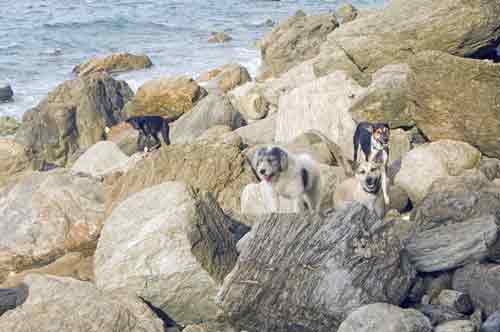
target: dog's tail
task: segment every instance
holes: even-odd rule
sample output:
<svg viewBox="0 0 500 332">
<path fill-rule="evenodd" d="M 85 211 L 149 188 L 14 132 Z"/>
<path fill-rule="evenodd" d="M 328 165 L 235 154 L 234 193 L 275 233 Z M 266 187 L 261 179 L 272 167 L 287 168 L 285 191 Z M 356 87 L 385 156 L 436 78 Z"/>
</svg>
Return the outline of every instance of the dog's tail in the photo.
<svg viewBox="0 0 500 332">
<path fill-rule="evenodd" d="M 167 120 L 163 120 L 162 126 L 161 129 L 161 134 L 166 145 L 170 145 L 171 143 L 170 144 L 169 131 L 170 133 L 169 123 Z"/>
<path fill-rule="evenodd" d="M 334 159 L 345 171 L 346 175 L 351 176 L 354 174 L 353 167 L 354 163 L 349 161 L 344 155 L 340 147 L 319 131 L 313 129 L 306 132 L 317 135 L 327 146 L 331 154 Z"/>
</svg>

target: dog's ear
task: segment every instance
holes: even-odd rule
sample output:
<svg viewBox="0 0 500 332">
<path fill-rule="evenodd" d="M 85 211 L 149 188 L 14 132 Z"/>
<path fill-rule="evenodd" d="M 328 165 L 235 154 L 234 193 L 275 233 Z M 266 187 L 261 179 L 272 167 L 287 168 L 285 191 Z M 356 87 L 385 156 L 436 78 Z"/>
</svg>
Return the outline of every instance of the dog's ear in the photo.
<svg viewBox="0 0 500 332">
<path fill-rule="evenodd" d="M 287 169 L 288 167 L 288 156 L 286 152 L 282 149 L 278 147 L 273 147 L 270 153 L 277 158 L 280 162 L 280 168 L 282 171 Z"/>
</svg>

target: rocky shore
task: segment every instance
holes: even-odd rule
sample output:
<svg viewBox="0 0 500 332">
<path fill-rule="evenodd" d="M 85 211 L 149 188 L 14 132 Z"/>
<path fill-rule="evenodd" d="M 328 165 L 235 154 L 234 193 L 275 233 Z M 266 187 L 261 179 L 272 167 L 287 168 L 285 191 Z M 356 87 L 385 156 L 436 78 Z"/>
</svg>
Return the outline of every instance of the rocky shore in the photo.
<svg viewBox="0 0 500 332">
<path fill-rule="evenodd" d="M 500 4 L 496 1 L 464 0 L 394 0 L 381 10 L 363 11 L 346 4 L 335 13 L 310 16 L 300 11 L 274 28 L 261 42 L 262 68 L 254 79 L 244 67 L 233 63 L 192 77 L 167 77 L 147 82 L 134 94 L 126 82 L 115 79 L 113 73 L 146 68 L 153 65 L 147 56 L 119 53 L 74 67 L 75 78 L 62 83 L 17 123 L 12 117 L 0 120 L 0 332 L 98 331 L 275 332 L 283 331 L 318 332 L 500 332 L 500 66 L 496 51 L 500 37 Z M 386 121 L 391 126 L 389 174 L 391 204 L 383 220 L 357 202 L 342 211 L 333 205 L 334 189 L 349 175 L 342 161 L 353 155 L 352 136 L 359 121 Z M 319 163 L 322 181 L 321 213 L 298 213 L 290 200 L 282 199 L 274 211 L 265 186 L 258 181 L 248 161 L 260 145 L 280 144 L 292 152 L 307 152 Z M 157 115 L 169 120 L 171 144 L 149 152 L 137 151 L 138 132 L 123 120 L 141 115 Z M 323 132 L 334 144 L 327 144 L 314 131 Z"/>
</svg>

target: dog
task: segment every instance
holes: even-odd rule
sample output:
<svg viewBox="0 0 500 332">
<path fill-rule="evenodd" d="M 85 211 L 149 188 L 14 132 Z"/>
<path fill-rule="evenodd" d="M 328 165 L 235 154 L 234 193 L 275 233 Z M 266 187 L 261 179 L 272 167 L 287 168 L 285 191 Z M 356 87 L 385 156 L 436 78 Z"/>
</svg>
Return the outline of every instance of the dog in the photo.
<svg viewBox="0 0 500 332">
<path fill-rule="evenodd" d="M 318 211 L 320 203 L 320 171 L 315 161 L 308 154 L 293 154 L 281 147 L 275 146 L 273 147 L 264 147 L 260 148 L 255 152 L 252 163 L 254 169 L 258 178 L 268 184 L 273 191 L 273 195 L 295 200 L 298 211 Z M 277 212 L 279 199 L 275 197 L 272 203 L 272 209 Z"/>
<path fill-rule="evenodd" d="M 364 205 L 370 210 L 376 213 L 379 218 L 383 218 L 385 214 L 386 206 L 383 190 L 383 186 L 382 179 L 384 171 L 384 166 L 381 160 L 380 151 L 376 157 L 368 161 L 361 161 L 356 167 L 354 177 L 349 178 L 342 182 L 336 189 L 333 196 L 334 206 L 337 209 L 343 209 L 353 202 L 359 202 Z"/>
<path fill-rule="evenodd" d="M 161 142 L 158 136 L 160 132 L 166 145 L 170 145 L 169 132 L 170 132 L 169 121 L 159 116 L 133 116 L 135 117 L 130 117 L 125 121 L 129 124 L 135 129 L 139 131 L 139 136 L 137 140 L 137 147 L 140 151 L 141 141 L 143 137 L 149 142 L 150 138 L 153 138 L 155 142 L 155 146 L 153 146 L 153 149 L 161 147 Z"/>
<path fill-rule="evenodd" d="M 355 165 L 359 163 L 358 156 L 359 151 L 363 152 L 365 163 L 376 158 L 382 163 L 382 186 L 385 203 L 387 206 L 390 202 L 388 191 L 388 185 L 387 166 L 389 158 L 389 147 L 390 129 L 387 123 L 378 123 L 360 122 L 357 126 L 353 137 L 354 153 L 353 160 Z"/>
</svg>

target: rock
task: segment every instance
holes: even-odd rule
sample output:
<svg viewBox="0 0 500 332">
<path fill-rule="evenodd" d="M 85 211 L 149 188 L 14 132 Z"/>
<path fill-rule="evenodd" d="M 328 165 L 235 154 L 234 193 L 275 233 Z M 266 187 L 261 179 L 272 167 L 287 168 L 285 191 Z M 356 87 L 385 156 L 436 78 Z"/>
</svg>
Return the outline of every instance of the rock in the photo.
<svg viewBox="0 0 500 332">
<path fill-rule="evenodd" d="M 475 328 L 473 323 L 471 321 L 467 320 L 458 320 L 456 321 L 449 321 L 437 326 L 434 330 L 436 332 L 458 332 L 456 331 L 465 332 L 475 332 Z"/>
<path fill-rule="evenodd" d="M 328 34 L 338 27 L 338 22 L 333 14 L 327 14 L 308 16 L 302 11 L 298 11 L 295 15 L 291 17 L 272 30 L 261 42 L 261 52 L 263 67 L 261 70 L 261 78 L 267 78 L 273 76 L 277 77 L 299 63 L 312 58 L 319 53 L 320 45 L 325 41 Z"/>
<path fill-rule="evenodd" d="M 369 15 L 359 17 L 348 24 L 343 24 L 328 35 L 327 40 L 321 46 L 320 55 L 330 60 L 330 64 L 335 65 L 338 54 L 332 54 L 331 50 L 334 46 L 342 50 L 347 55 L 351 62 L 365 74 L 371 74 L 386 65 L 406 62 L 412 55 L 424 50 L 435 50 L 449 53 L 459 56 L 472 56 L 487 49 L 496 48 L 500 34 L 499 25 L 496 19 L 500 13 L 500 5 L 495 2 L 453 0 L 437 1 L 419 0 L 415 1 L 401 0 L 396 0 L 391 2 L 381 10 Z M 330 70 L 324 70 L 325 74 L 332 73 Z M 441 61 L 436 61 L 436 68 L 440 68 L 438 63 Z M 438 71 L 445 73 L 446 69 Z M 465 20 L 470 23 L 464 25 Z"/>
<path fill-rule="evenodd" d="M 500 269 L 498 265 L 492 264 L 480 264 L 474 263 L 466 266 L 455 271 L 453 278 L 453 289 L 469 295 L 475 308 L 481 309 L 488 316 L 492 314 L 498 310 L 500 303 L 500 297 L 497 291 L 491 291 L 500 288 Z"/>
<path fill-rule="evenodd" d="M 30 269 L 28 269 L 18 273 L 11 272 L 5 281 L 0 286 L 1 287 L 19 287 L 22 283 L 25 277 L 29 274 L 44 274 L 63 277 L 69 277 L 84 281 L 94 281 L 93 266 L 93 256 L 88 256 L 88 253 L 84 254 L 79 252 L 71 252 L 59 258 L 47 265 Z"/>
<path fill-rule="evenodd" d="M 152 63 L 149 57 L 145 55 L 136 55 L 128 53 L 116 53 L 105 57 L 96 57 L 91 59 L 85 63 L 77 66 L 73 69 L 73 73 L 83 76 L 93 73 L 100 72 L 114 73 L 123 72 L 147 68 L 151 67 Z"/>
<path fill-rule="evenodd" d="M 0 84 L 0 102 L 7 102 L 12 100 L 14 94 L 12 89 L 10 85 L 8 84 Z"/>
<path fill-rule="evenodd" d="M 424 279 L 424 284 L 425 292 L 430 298 L 431 302 L 435 301 L 441 292 L 443 290 L 452 288 L 452 273 L 448 272 L 441 272 L 437 274 L 425 274 Z"/>
<path fill-rule="evenodd" d="M 20 123 L 16 118 L 9 116 L 0 116 L 0 136 L 6 136 L 15 134 L 20 125 Z"/>
<path fill-rule="evenodd" d="M 16 141 L 30 148 L 39 159 L 61 166 L 64 166 L 73 154 L 80 150 L 85 150 L 97 142 L 105 138 L 105 127 L 111 127 L 119 122 L 122 118 L 121 110 L 125 104 L 132 96 L 133 92 L 124 81 L 117 81 L 106 74 L 94 74 L 64 82 L 53 91 L 33 109 L 24 113 L 22 123 L 16 134 Z"/>
<path fill-rule="evenodd" d="M 466 316 L 455 311 L 452 307 L 440 305 L 427 304 L 427 305 L 418 306 L 418 310 L 424 314 L 430 321 L 433 326 L 435 326 L 449 321 L 462 320 L 466 319 Z"/>
<path fill-rule="evenodd" d="M 496 312 L 489 316 L 485 322 L 481 325 L 481 328 L 479 332 L 496 332 L 500 331 L 500 312 L 496 310 Z"/>
<path fill-rule="evenodd" d="M 197 189 L 205 190 L 214 193 L 219 203 L 224 210 L 240 211 L 240 196 L 244 186 L 253 181 L 255 178 L 247 162 L 238 147 L 225 144 L 202 144 L 198 143 L 188 145 L 178 144 L 163 147 L 138 163 L 123 175 L 107 183 L 107 211 L 110 212 L 117 204 L 133 194 L 149 187 L 168 181 L 183 181 Z"/>
<path fill-rule="evenodd" d="M 182 324 L 210 320 L 215 317 L 216 309 L 213 299 L 217 290 L 217 285 L 232 268 L 237 260 L 236 241 L 229 229 L 232 223 L 222 212 L 211 195 L 203 194 L 198 198 L 185 184 L 178 182 L 165 182 L 131 196 L 115 208 L 106 222 L 101 235 L 95 255 L 95 266 L 96 284 L 99 288 L 108 290 L 124 288 L 135 293 L 172 316 L 174 320 Z"/>
<path fill-rule="evenodd" d="M 465 59 L 440 52 L 422 52 L 411 58 L 410 65 L 412 72 L 409 84 L 410 90 L 409 100 L 414 104 L 414 111 L 412 116 L 420 130 L 431 140 L 450 139 L 467 142 L 476 147 L 484 154 L 491 157 L 500 157 L 499 139 L 497 134 L 500 129 L 500 119 L 498 115 L 500 108 L 498 101 L 500 93 L 494 86 L 500 86 L 500 65 L 478 60 Z M 471 114 L 470 109 L 474 109 L 476 111 Z"/>
<path fill-rule="evenodd" d="M 103 176 L 110 173 L 124 169 L 128 163 L 129 159 L 119 148 L 115 143 L 108 141 L 101 141 L 91 147 L 81 156 L 77 160 L 72 166 L 71 170 L 77 173 L 79 172 L 96 177 Z"/>
<path fill-rule="evenodd" d="M 444 140 L 417 147 L 406 154 L 402 160 L 401 168 L 395 179 L 395 184 L 403 188 L 409 195 L 414 204 L 420 203 L 428 193 L 431 186 L 435 180 L 443 177 L 460 175 L 466 170 L 478 168 L 481 158 L 481 154 L 478 150 L 466 143 L 448 140 Z"/>
<path fill-rule="evenodd" d="M 0 316 L 6 312 L 6 311 L 14 309 L 19 306 L 25 301 L 28 296 L 28 292 L 29 292 L 28 288 L 24 283 L 18 287 L 0 289 Z"/>
<path fill-rule="evenodd" d="M 205 82 L 210 81 L 216 77 L 220 74 L 222 70 L 220 68 L 216 68 L 203 73 L 195 80 L 198 82 Z"/>
<path fill-rule="evenodd" d="M 0 190 L 0 231 L 3 235 L 0 239 L 0 282 L 2 282 L 10 271 L 17 272 L 48 264 L 66 253 L 75 251 L 80 252 L 94 250 L 104 219 L 104 196 L 102 184 L 94 179 L 73 175 L 63 170 L 56 170 L 48 173 L 36 172 L 23 177 L 16 183 Z"/>
<path fill-rule="evenodd" d="M 126 122 L 122 122 L 117 125 L 110 128 L 110 130 L 107 135 L 107 140 L 115 143 L 120 149 L 123 152 L 127 155 L 130 156 L 137 152 L 137 143 L 139 136 L 139 132 Z"/>
<path fill-rule="evenodd" d="M 124 111 L 128 117 L 146 115 L 156 115 L 168 118 L 175 119 L 187 112 L 191 111 L 198 101 L 208 94 L 207 92 L 192 79 L 187 77 L 178 77 L 169 79 L 165 78 L 148 81 L 141 86 L 132 100 L 126 107 Z"/>
<path fill-rule="evenodd" d="M 223 43 L 231 41 L 233 38 L 229 35 L 224 32 L 212 32 L 212 34 L 210 38 L 208 40 L 209 43 Z"/>
<path fill-rule="evenodd" d="M 41 332 L 65 331 L 84 332 L 110 332 L 114 331 L 131 332 L 139 332 L 144 331 L 159 332 L 164 331 L 162 321 L 139 299 L 122 292 L 109 293 L 99 291 L 91 283 L 79 281 L 70 278 L 54 277 L 33 274 L 26 277 L 25 281 L 29 288 L 29 294 L 23 305 L 0 316 L 0 324 L 2 331 L 27 332 L 35 330 Z"/>
<path fill-rule="evenodd" d="M 274 212 L 281 213 L 294 213 L 299 212 L 294 200 L 281 197 L 278 198 L 277 210 L 273 210 L 273 197 L 272 190 L 268 184 L 264 182 L 258 183 L 249 183 L 243 190 L 241 197 L 241 214 L 254 215 L 266 214 Z M 336 187 L 345 177 L 342 167 L 333 167 L 325 165 L 320 165 L 321 187 L 321 202 L 320 209 L 322 210 L 334 208 L 332 198 Z"/>
<path fill-rule="evenodd" d="M 252 80 L 246 68 L 238 64 L 229 64 L 221 68 L 221 73 L 217 76 L 218 86 L 220 90 L 224 93 L 226 93 L 235 88 Z"/>
<path fill-rule="evenodd" d="M 0 138 L 0 187 L 10 180 L 15 176 L 20 174 L 30 169 L 32 165 L 31 161 L 31 157 L 26 146 L 18 143 L 11 139 Z"/>
<path fill-rule="evenodd" d="M 224 144 L 228 144 L 239 148 L 243 145 L 241 137 L 231 130 L 231 128 L 227 126 L 218 125 L 208 129 L 201 135 L 195 140 L 201 144 L 215 144 L 219 143 Z"/>
<path fill-rule="evenodd" d="M 492 181 L 498 178 L 500 178 L 500 160 L 483 156 L 483 157 L 480 164 L 479 170 L 486 176 L 489 181 Z"/>
<path fill-rule="evenodd" d="M 247 244 L 243 246 L 235 268 L 226 278 L 217 297 L 218 304 L 223 311 L 223 316 L 240 329 L 266 331 L 288 331 L 292 329 L 303 331 L 335 331 L 349 313 L 365 304 L 381 301 L 399 304 L 405 299 L 415 276 L 415 270 L 407 261 L 399 241 L 382 222 L 357 203 L 351 210 L 327 215 L 274 214 L 264 216 L 253 228 Z"/>
<path fill-rule="evenodd" d="M 234 332 L 236 331 L 229 326 L 227 324 L 214 322 L 210 322 L 210 323 L 191 325 L 186 326 L 182 331 L 185 332 Z"/>
<path fill-rule="evenodd" d="M 452 290 L 443 290 L 439 295 L 437 299 L 438 304 L 454 308 L 458 312 L 464 314 L 472 314 L 474 308 L 473 307 L 470 297 L 466 294 Z"/>
<path fill-rule="evenodd" d="M 412 145 L 410 139 L 410 135 L 402 129 L 394 129 L 390 131 L 389 152 L 389 160 L 388 164 L 390 165 L 397 161 L 401 161 L 408 152 L 412 149 Z"/>
<path fill-rule="evenodd" d="M 279 110 L 276 122 L 276 142 L 287 143 L 306 131 L 313 129 L 320 131 L 341 148 L 344 154 L 350 158 L 353 154 L 353 148 L 352 139 L 356 125 L 348 110 L 353 104 L 356 98 L 364 89 L 342 72 L 337 72 L 303 85 L 282 96 L 279 103 Z"/>
<path fill-rule="evenodd" d="M 412 117 L 414 105 L 409 102 L 408 97 L 408 82 L 410 74 L 410 67 L 406 64 L 391 64 L 384 67 L 375 72 L 372 76 L 372 82 L 361 94 L 353 106 L 349 110 L 353 118 L 358 122 L 364 121 L 373 122 L 383 122 L 388 123 L 393 128 L 402 126 L 407 127 L 413 126 L 414 122 Z"/>
<path fill-rule="evenodd" d="M 495 216 L 483 216 L 478 218 L 463 221 L 454 224 L 439 226 L 431 229 L 418 232 L 417 234 L 410 238 L 406 246 L 411 261 L 420 272 L 428 272 L 441 271 L 456 268 L 475 261 L 479 261 L 487 257 L 490 251 L 494 246 L 497 240 L 498 232 L 498 228 Z"/>
<path fill-rule="evenodd" d="M 267 116 L 269 109 L 269 103 L 263 95 L 257 91 L 253 91 L 257 84 L 253 82 L 249 82 L 233 90 L 229 95 L 232 103 L 239 112 L 243 115 L 246 120 L 259 120 Z"/>
<path fill-rule="evenodd" d="M 258 144 L 269 144 L 274 143 L 275 139 L 275 126 L 277 114 L 273 114 L 261 120 L 256 121 L 240 128 L 234 131 L 241 137 L 244 144 L 252 146 Z"/>
<path fill-rule="evenodd" d="M 176 144 L 191 143 L 195 141 L 198 136 L 202 135 L 205 131 L 214 126 L 223 125 L 229 126 L 233 130 L 242 126 L 244 121 L 240 113 L 235 110 L 227 97 L 213 94 L 211 94 L 201 100 L 193 109 L 193 111 L 186 113 L 177 120 L 171 124 L 170 137 L 172 144 Z"/>
<path fill-rule="evenodd" d="M 338 17 L 342 19 L 341 20 L 342 24 L 344 24 L 352 21 L 355 20 L 358 15 L 358 11 L 352 4 L 348 3 L 344 3 L 338 8 L 336 12 Z"/>
<path fill-rule="evenodd" d="M 469 318 L 469 320 L 473 323 L 476 332 L 480 332 L 481 327 L 483 320 L 483 313 L 481 309 L 476 309 Z"/>
<path fill-rule="evenodd" d="M 362 307 L 350 314 L 344 322 L 340 326 L 337 332 L 429 332 L 433 331 L 432 327 L 428 319 L 421 313 L 413 309 L 402 309 L 396 306 L 385 303 L 374 303 Z"/>
</svg>

